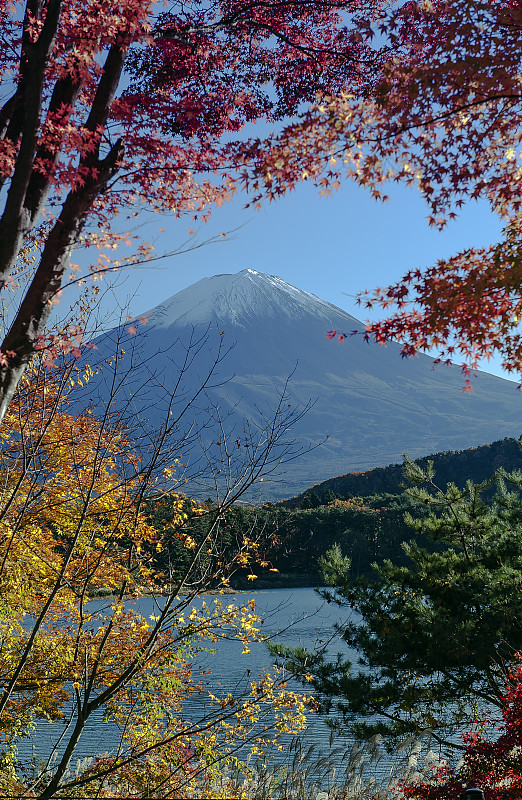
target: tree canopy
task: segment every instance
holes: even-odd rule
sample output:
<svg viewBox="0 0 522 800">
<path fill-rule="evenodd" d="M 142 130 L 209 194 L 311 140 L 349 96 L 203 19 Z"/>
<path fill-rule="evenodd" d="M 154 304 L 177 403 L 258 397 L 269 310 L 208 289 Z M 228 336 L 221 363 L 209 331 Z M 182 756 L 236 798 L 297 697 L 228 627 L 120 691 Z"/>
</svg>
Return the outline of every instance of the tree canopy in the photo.
<svg viewBox="0 0 522 800">
<path fill-rule="evenodd" d="M 40 248 L 37 255 L 20 275 L 22 299 L 0 346 L 0 415 L 4 414 L 18 380 L 34 350 L 60 343 L 46 340 L 45 322 L 66 278 L 71 254 L 77 246 L 102 249 L 129 240 L 129 230 L 117 231 L 113 220 L 120 210 L 129 220 L 143 208 L 179 216 L 186 213 L 206 216 L 214 204 L 221 204 L 236 192 L 239 176 L 257 163 L 259 150 L 241 129 L 258 120 L 279 124 L 321 93 L 367 90 L 379 69 L 379 53 L 364 43 L 352 21 L 369 12 L 365 0 L 289 0 L 174 3 L 165 9 L 151 2 L 80 2 L 73 0 L 0 0 L 0 77 L 4 101 L 0 111 L 0 178 L 3 189 L 3 208 L 0 214 L 0 291 L 16 278 L 18 257 L 32 235 Z M 94 258 L 92 271 L 115 269 L 123 263 Z M 147 250 L 139 249 L 129 261 L 146 258 Z M 82 338 L 79 320 L 70 337 Z M 78 279 L 77 266 L 69 279 Z"/>
<path fill-rule="evenodd" d="M 148 449 L 139 451 L 130 439 L 123 412 L 112 408 L 113 393 L 99 419 L 88 411 L 73 415 L 70 404 L 80 384 L 89 379 L 90 367 L 79 368 L 72 359 L 51 369 L 35 356 L 19 385 L 0 432 L 0 790 L 3 796 L 29 795 L 45 800 L 54 796 L 172 796 L 231 797 L 234 793 L 222 768 L 225 762 L 238 769 L 237 752 L 242 743 L 258 752 L 273 743 L 281 731 L 299 729 L 312 699 L 290 690 L 281 674 L 264 671 L 228 692 L 213 684 L 200 656 L 223 638 L 236 640 L 245 660 L 251 643 L 264 639 L 254 600 L 238 603 L 231 597 L 199 598 L 208 589 L 223 590 L 235 568 L 249 566 L 252 575 L 270 566 L 259 562 L 263 530 L 238 531 L 231 541 L 223 530 L 230 504 L 270 465 L 270 453 L 283 430 L 274 418 L 271 429 L 260 434 L 260 441 L 212 507 L 187 499 L 178 488 L 183 485 L 175 427 L 164 424 L 155 436 L 147 430 Z M 86 731 L 98 714 L 111 726 L 113 740 L 110 749 L 79 760 Z M 175 570 L 161 569 L 157 557 L 175 540 L 178 544 Z M 150 506 L 169 510 L 161 526 L 151 525 Z M 201 697 L 201 715 L 183 710 L 188 698 Z M 206 516 L 204 535 L 192 536 L 191 520 Z M 51 722 L 56 738 L 47 752 L 42 729 Z M 138 601 L 151 592 L 149 615 Z M 29 749 L 34 742 L 40 758 L 33 764 Z"/>
<path fill-rule="evenodd" d="M 464 749 L 458 765 L 451 765 L 447 759 L 438 764 L 432 774 L 422 779 L 418 778 L 402 787 L 402 797 L 418 800 L 453 800 L 471 786 L 480 786 L 489 800 L 518 800 L 522 789 L 522 778 L 520 766 L 520 749 L 522 741 L 522 672 L 519 653 L 507 676 L 502 706 L 502 721 L 496 730 L 487 733 L 483 730 L 470 732 L 464 735 Z"/>
</svg>

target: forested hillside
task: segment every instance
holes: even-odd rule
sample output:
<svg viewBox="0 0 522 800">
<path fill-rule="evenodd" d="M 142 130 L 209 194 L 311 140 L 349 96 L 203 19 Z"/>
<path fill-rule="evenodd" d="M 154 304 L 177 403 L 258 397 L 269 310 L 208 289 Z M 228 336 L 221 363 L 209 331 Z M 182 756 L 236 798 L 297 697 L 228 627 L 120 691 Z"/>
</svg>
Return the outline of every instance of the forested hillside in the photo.
<svg viewBox="0 0 522 800">
<path fill-rule="evenodd" d="M 351 559 L 353 576 L 372 573 L 371 563 L 393 557 L 401 563 L 401 542 L 409 540 L 413 534 L 404 521 L 405 511 L 422 513 L 423 509 L 414 507 L 410 499 L 400 494 L 375 494 L 367 498 L 336 499 L 314 508 L 293 510 L 271 506 L 261 508 L 234 506 L 220 522 L 220 539 L 224 553 L 237 546 L 237 542 L 245 537 L 256 540 L 255 554 L 235 574 L 231 585 L 240 588 L 247 585 L 257 588 L 276 585 L 282 581 L 288 585 L 315 585 L 321 581 L 318 561 L 334 543 L 339 543 L 343 555 Z M 186 549 L 187 535 L 194 543 L 194 549 L 202 544 L 212 523 L 212 514 L 194 516 L 187 524 L 187 532 L 181 537 L 176 531 L 164 549 L 155 556 L 157 567 L 163 571 L 168 583 L 186 568 L 192 552 Z M 169 524 L 171 498 L 166 498 L 159 502 L 151 501 L 149 508 L 155 524 L 164 531 Z M 200 568 L 205 569 L 204 559 Z"/>
<path fill-rule="evenodd" d="M 371 575 L 373 562 L 380 564 L 389 557 L 397 564 L 407 563 L 400 544 L 411 540 L 415 534 L 403 519 L 407 511 L 418 517 L 424 513 L 424 508 L 403 492 L 409 484 L 404 480 L 403 465 L 396 465 L 333 478 L 315 486 L 296 498 L 275 505 L 267 504 L 263 507 L 233 506 L 218 522 L 221 545 L 224 554 L 238 546 L 244 536 L 256 541 L 255 554 L 237 570 L 231 584 L 237 588 L 254 585 L 259 588 L 276 585 L 314 585 L 322 581 L 318 561 L 334 543 L 339 544 L 343 556 L 351 558 L 351 576 Z M 469 479 L 476 483 L 489 479 L 500 466 L 509 471 L 522 469 L 522 448 L 516 439 L 506 439 L 464 451 L 439 453 L 416 461 L 423 470 L 433 460 L 436 485 L 443 489 L 451 482 L 462 488 Z M 212 513 L 187 520 L 186 533 L 173 535 L 164 550 L 155 557 L 167 580 L 171 580 L 186 567 L 192 556 L 192 550 L 186 548 L 186 535 L 192 538 L 195 547 L 202 545 L 210 527 L 215 524 Z M 170 524 L 172 498 L 166 497 L 160 501 L 150 500 L 149 511 L 156 526 L 163 530 Z M 432 550 L 435 544 L 417 535 L 418 544 Z M 213 509 L 210 498 L 205 505 L 206 509 Z"/>
<path fill-rule="evenodd" d="M 451 482 L 461 487 L 468 479 L 478 483 L 490 477 L 497 468 L 504 467 L 508 472 L 522 468 L 522 455 L 521 439 L 517 441 L 513 438 L 505 438 L 487 445 L 458 451 L 445 451 L 414 460 L 424 469 L 429 461 L 433 461 L 437 484 L 442 487 Z M 312 487 L 305 492 L 280 504 L 288 508 L 304 508 L 323 503 L 325 497 L 331 499 L 334 495 L 341 498 L 356 496 L 366 497 L 377 493 L 400 493 L 404 485 L 402 464 L 394 464 L 386 467 L 376 468 L 362 472 L 354 472 L 331 478 Z"/>
</svg>

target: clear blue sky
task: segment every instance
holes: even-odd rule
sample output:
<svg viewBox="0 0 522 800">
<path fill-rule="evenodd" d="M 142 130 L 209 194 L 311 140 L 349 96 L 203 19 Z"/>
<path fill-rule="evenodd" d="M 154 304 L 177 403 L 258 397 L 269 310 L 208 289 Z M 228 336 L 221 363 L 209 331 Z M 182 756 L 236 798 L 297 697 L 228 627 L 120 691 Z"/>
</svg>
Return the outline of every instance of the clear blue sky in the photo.
<svg viewBox="0 0 522 800">
<path fill-rule="evenodd" d="M 201 240 L 243 225 L 230 239 L 132 271 L 118 291 L 120 296 L 131 295 L 130 312 L 134 315 L 147 310 L 199 279 L 219 273 L 233 273 L 248 267 L 280 276 L 288 282 L 335 304 L 364 321 L 369 315 L 349 297 L 365 289 L 392 282 L 413 266 L 425 267 L 466 247 L 486 245 L 498 240 L 501 227 L 499 219 L 491 214 L 486 203 L 470 203 L 445 231 L 439 232 L 427 226 L 427 207 L 415 190 L 395 186 L 390 189 L 390 203 L 376 203 L 366 191 L 347 182 L 342 189 L 329 198 L 321 197 L 311 186 L 305 185 L 277 202 L 265 205 L 261 211 L 245 210 L 246 196 L 240 196 L 232 203 L 215 211 L 210 222 L 199 226 L 188 218 L 180 220 L 144 215 L 139 222 L 148 221 L 139 231 L 144 238 L 153 239 L 158 253 L 176 249 L 187 237 L 187 228 L 197 228 Z M 483 367 L 494 374 L 502 374 L 498 363 L 493 361 Z M 160 226 L 165 229 L 165 233 L 156 233 Z"/>
</svg>

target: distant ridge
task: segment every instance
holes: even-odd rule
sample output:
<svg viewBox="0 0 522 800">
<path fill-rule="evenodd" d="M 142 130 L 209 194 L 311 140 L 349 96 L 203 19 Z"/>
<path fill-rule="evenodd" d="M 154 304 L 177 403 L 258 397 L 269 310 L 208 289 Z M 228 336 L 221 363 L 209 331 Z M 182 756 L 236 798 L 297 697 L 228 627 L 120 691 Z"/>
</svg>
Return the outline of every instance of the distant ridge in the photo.
<svg viewBox="0 0 522 800">
<path fill-rule="evenodd" d="M 488 479 L 501 466 L 507 471 L 522 470 L 522 451 L 521 442 L 510 437 L 487 445 L 460 451 L 446 451 L 423 457 L 415 460 L 424 470 L 432 460 L 435 471 L 435 483 L 443 490 L 450 481 L 462 489 L 468 479 L 478 484 Z M 401 492 L 404 484 L 403 464 L 394 464 L 386 467 L 376 468 L 361 472 L 356 472 L 331 478 L 311 487 L 298 496 L 279 503 L 286 508 L 299 508 L 307 495 L 315 493 L 321 501 L 329 490 L 343 499 L 349 496 L 365 497 L 375 494 L 388 493 L 395 494 Z"/>
<path fill-rule="evenodd" d="M 255 427 L 270 416 L 290 375 L 289 396 L 285 402 L 298 409 L 312 402 L 313 407 L 291 432 L 298 446 L 311 450 L 274 476 L 276 480 L 259 484 L 258 501 L 288 497 L 333 476 L 399 462 L 404 451 L 414 458 L 433 452 L 470 448 L 505 437 L 518 438 L 522 432 L 522 393 L 516 391 L 515 383 L 482 372 L 472 380 L 473 392 L 462 393 L 463 377 L 459 366 L 433 366 L 433 359 L 424 355 L 402 360 L 400 344 L 392 342 L 385 347 L 365 342 L 360 335 L 349 336 L 342 345 L 326 338 L 329 329 L 364 332 L 364 324 L 338 307 L 271 274 L 246 269 L 234 274 L 222 274 L 202 279 L 144 313 L 148 322 L 128 323 L 95 340 L 100 361 L 112 355 L 116 347 L 126 352 L 120 363 L 120 370 L 133 363 L 133 375 L 126 384 L 129 415 L 144 428 L 163 419 L 165 394 L 175 388 L 187 341 L 203 342 L 182 382 L 183 396 L 189 396 L 207 370 L 220 343 L 228 352 L 194 410 L 196 424 L 205 414 L 204 403 L 219 406 L 220 413 L 242 431 L 245 417 Z M 90 381 L 87 392 L 106 397 L 110 388 L 104 375 Z"/>
</svg>

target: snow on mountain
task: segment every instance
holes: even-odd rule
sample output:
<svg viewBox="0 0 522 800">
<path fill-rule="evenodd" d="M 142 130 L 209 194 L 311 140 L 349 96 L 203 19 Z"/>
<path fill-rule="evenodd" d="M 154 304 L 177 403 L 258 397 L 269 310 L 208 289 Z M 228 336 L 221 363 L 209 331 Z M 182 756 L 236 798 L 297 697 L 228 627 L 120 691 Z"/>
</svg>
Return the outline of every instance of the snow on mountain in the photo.
<svg viewBox="0 0 522 800">
<path fill-rule="evenodd" d="M 262 317 L 269 319 L 278 315 L 299 318 L 311 314 L 327 323 L 334 313 L 338 315 L 341 310 L 312 294 L 296 288 L 276 276 L 260 273 L 252 269 L 246 269 L 234 274 L 222 274 L 203 279 L 176 294 L 148 312 L 150 324 L 159 328 L 167 328 L 173 325 L 181 326 L 207 324 L 213 321 L 221 323 L 228 322 L 246 328 L 253 318 Z M 360 325 L 358 321 L 345 312 L 341 312 L 349 324 Z"/>
<path fill-rule="evenodd" d="M 235 274 L 205 278 L 148 311 L 146 325 L 137 324 L 138 334 L 130 337 L 124 328 L 97 339 L 101 361 L 122 343 L 126 351 L 120 369 L 133 365 L 123 387 L 130 414 L 144 424 L 159 424 L 166 409 L 166 395 L 176 388 L 177 396 L 173 414 L 200 387 L 214 358 L 220 359 L 213 376 L 194 404 L 192 423 L 205 420 L 205 404 L 219 407 L 221 414 L 242 428 L 244 417 L 256 424 L 274 408 L 289 376 L 289 403 L 298 410 L 311 401 L 313 406 L 293 431 L 296 441 L 305 447 L 318 447 L 290 464 L 271 496 L 288 496 L 335 475 L 401 461 L 404 452 L 413 458 L 442 450 L 458 450 L 511 436 L 519 437 L 522 430 L 522 397 L 513 383 L 481 372 L 473 382 L 473 393 L 462 393 L 463 378 L 459 367 L 434 367 L 432 359 L 426 356 L 403 360 L 397 343 L 382 347 L 364 341 L 362 336 L 350 336 L 342 345 L 325 337 L 329 329 L 364 330 L 362 323 L 341 309 L 276 277 L 247 269 Z M 98 381 L 98 391 L 106 397 L 110 383 L 108 375 Z M 179 378 L 190 345 L 190 368 Z M 96 388 L 96 379 L 89 385 L 92 393 Z"/>
</svg>

